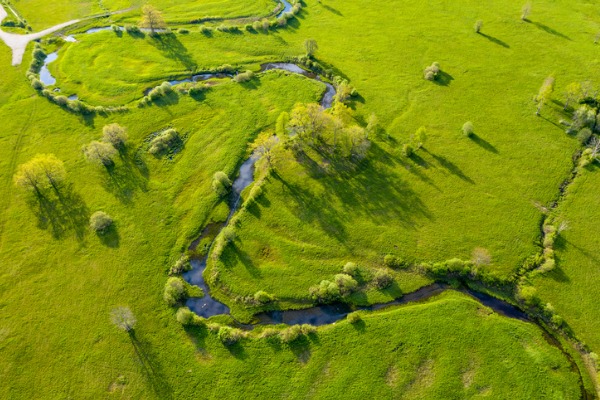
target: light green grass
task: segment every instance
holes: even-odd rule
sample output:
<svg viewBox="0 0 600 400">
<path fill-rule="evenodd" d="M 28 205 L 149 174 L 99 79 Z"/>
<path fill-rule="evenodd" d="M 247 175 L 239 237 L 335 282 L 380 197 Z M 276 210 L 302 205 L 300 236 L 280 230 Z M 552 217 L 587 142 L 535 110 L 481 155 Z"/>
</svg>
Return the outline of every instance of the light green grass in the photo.
<svg viewBox="0 0 600 400">
<path fill-rule="evenodd" d="M 597 190 L 600 180 L 597 166 L 589 170 L 585 170 L 569 188 L 566 199 L 557 212 L 560 220 L 568 221 L 569 228 L 561 233 L 555 245 L 557 257 L 557 267 L 552 271 L 536 278 L 535 284 L 543 301 L 549 302 L 555 307 L 556 311 L 574 331 L 577 336 L 595 352 L 600 352 L 600 338 L 598 334 L 600 327 L 600 310 L 596 295 L 600 289 L 600 272 L 598 266 L 598 247 L 600 243 L 598 237 L 594 232 L 599 222 L 596 211 L 600 205 Z"/>
</svg>

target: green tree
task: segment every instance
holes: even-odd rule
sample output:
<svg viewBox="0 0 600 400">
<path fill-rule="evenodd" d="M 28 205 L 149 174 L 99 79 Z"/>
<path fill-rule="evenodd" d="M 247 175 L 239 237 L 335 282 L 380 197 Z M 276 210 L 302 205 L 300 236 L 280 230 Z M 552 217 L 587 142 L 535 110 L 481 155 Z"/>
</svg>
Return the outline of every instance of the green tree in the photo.
<svg viewBox="0 0 600 400">
<path fill-rule="evenodd" d="M 531 12 L 532 7 L 531 2 L 527 2 L 522 8 L 522 13 L 521 18 L 523 21 L 527 21 L 529 16 Z"/>
<path fill-rule="evenodd" d="M 107 143 L 97 141 L 93 141 L 83 148 L 84 155 L 87 160 L 91 162 L 106 166 L 110 166 L 114 163 L 113 158 L 116 153 L 116 151 L 114 147 Z"/>
<path fill-rule="evenodd" d="M 307 57 L 312 57 L 314 54 L 318 49 L 318 45 L 315 39 L 306 39 L 303 44 L 304 46 L 305 52 Z"/>
<path fill-rule="evenodd" d="M 483 25 L 483 21 L 482 20 L 477 20 L 474 26 L 474 29 L 475 33 L 480 33 Z"/>
<path fill-rule="evenodd" d="M 553 76 L 548 76 L 544 81 L 537 95 L 534 100 L 537 106 L 536 113 L 539 116 L 543 107 L 548 101 L 554 90 L 554 86 L 555 80 Z"/>
<path fill-rule="evenodd" d="M 97 211 L 91 215 L 89 223 L 91 229 L 96 232 L 100 234 L 104 233 L 113 223 L 113 219 L 106 213 L 102 211 Z"/>
<path fill-rule="evenodd" d="M 225 196 L 231 190 L 232 183 L 228 176 L 222 171 L 218 171 L 213 175 L 212 186 L 213 190 L 221 197 Z"/>
<path fill-rule="evenodd" d="M 40 195 L 42 190 L 51 186 L 57 191 L 59 186 L 66 180 L 66 171 L 62 161 L 52 154 L 39 154 L 29 161 L 19 166 L 13 178 L 15 184 L 20 187 L 34 191 Z"/>
<path fill-rule="evenodd" d="M 420 127 L 413 136 L 412 141 L 414 149 L 417 150 L 421 148 L 425 143 L 427 139 L 427 135 L 426 128 L 424 127 Z"/>
<path fill-rule="evenodd" d="M 265 160 L 267 168 L 271 167 L 273 162 L 274 150 L 279 142 L 278 137 L 266 132 L 262 132 L 257 138 L 253 144 L 252 147 L 255 155 Z"/>
<path fill-rule="evenodd" d="M 151 5 L 147 4 L 142 7 L 142 18 L 139 24 L 140 28 L 149 29 L 153 35 L 157 30 L 162 29 L 166 29 L 167 26 L 162 16 L 161 12 Z"/>
<path fill-rule="evenodd" d="M 565 97 L 564 110 L 568 110 L 567 109 L 572 102 L 576 101 L 581 97 L 582 93 L 582 88 L 580 83 L 575 82 L 568 85 L 565 92 Z"/>
<path fill-rule="evenodd" d="M 276 121 L 276 135 L 277 135 L 281 138 L 283 138 L 287 133 L 287 126 L 289 122 L 290 117 L 288 113 L 286 112 L 282 112 L 278 117 Z"/>
</svg>

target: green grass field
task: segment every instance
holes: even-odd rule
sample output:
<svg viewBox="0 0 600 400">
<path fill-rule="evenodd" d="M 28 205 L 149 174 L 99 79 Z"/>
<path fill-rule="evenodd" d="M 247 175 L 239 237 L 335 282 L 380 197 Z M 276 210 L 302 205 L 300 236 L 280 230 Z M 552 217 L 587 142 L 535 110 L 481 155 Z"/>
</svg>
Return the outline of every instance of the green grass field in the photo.
<svg viewBox="0 0 600 400">
<path fill-rule="evenodd" d="M 349 260 L 372 270 L 382 268 L 386 253 L 416 261 L 469 260 L 475 247 L 487 248 L 493 261 L 483 269 L 504 278 L 516 272 L 526 258 L 540 251 L 540 212 L 533 203 L 550 204 L 572 167 L 572 156 L 581 146 L 557 121 L 570 116 L 562 108 L 567 84 L 593 78 L 599 62 L 593 36 L 600 30 L 600 10 L 589 1 L 536 1 L 528 22 L 520 20 L 521 4 L 507 1 L 482 3 L 474 0 L 416 2 L 392 0 L 384 5 L 369 1 L 307 0 L 301 13 L 284 28 L 264 33 L 203 33 L 194 25 L 189 33 L 138 38 L 109 31 L 86 35 L 76 32 L 77 42 L 64 44 L 50 69 L 64 95 L 75 94 L 92 105 L 130 105 L 127 113 L 83 117 L 68 112 L 35 93 L 26 77 L 30 51 L 21 66 L 12 67 L 9 49 L 0 45 L 0 119 L 4 124 L 0 139 L 0 332 L 0 398 L 366 398 L 580 398 L 579 380 L 563 354 L 547 342 L 537 326 L 498 316 L 469 297 L 451 291 L 423 303 L 363 315 L 363 322 L 353 326 L 345 321 L 319 328 L 317 333 L 287 346 L 252 337 L 227 348 L 206 328 L 183 328 L 161 297 L 168 269 L 215 214 L 225 213 L 210 185 L 214 172 L 222 170 L 233 178 L 258 133 L 272 131 L 277 117 L 298 103 L 318 102 L 325 85 L 299 76 L 269 71 L 242 85 L 225 79 L 196 98 L 175 94 L 144 108 L 135 107 L 145 90 L 166 80 L 226 64 L 257 71 L 260 64 L 303 54 L 303 40 L 314 37 L 319 45 L 315 58 L 349 80 L 359 93 L 350 104 L 355 122 L 362 125 L 375 112 L 383 129 L 372 140 L 366 160 L 351 170 L 312 154 L 313 160 L 297 161 L 288 150 L 275 164 L 255 205 L 239 212 L 235 241 L 209 269 L 220 276 L 213 293 L 231 307 L 234 315 L 247 321 L 255 309 L 235 300 L 263 289 L 279 298 L 276 308 L 308 307 L 308 288 L 336 275 Z M 551 302 L 580 339 L 599 351 L 594 295 L 596 284 L 594 213 L 597 170 L 593 167 L 576 180 L 558 211 L 571 224 L 557 244 L 558 269 L 533 281 L 544 302 Z M 68 175 L 61 199 L 47 208 L 12 183 L 16 167 L 38 154 L 52 153 L 65 163 Z M 173 27 L 201 17 L 266 16 L 277 4 L 274 0 L 178 2 L 153 1 Z M 49 4 L 33 0 L 11 1 L 36 31 L 70 19 L 142 4 L 124 0 L 93 2 L 60 1 Z M 103 126 L 114 121 L 128 128 L 130 141 L 111 172 L 85 161 L 81 147 L 100 138 Z M 351 301 L 364 304 L 385 302 L 432 282 L 413 269 L 392 272 L 395 283 L 391 288 L 355 294 Z M 172 157 L 156 158 L 146 151 L 149 136 L 171 126 L 183 137 L 183 150 Z M 127 304 L 138 318 L 134 341 L 110 323 L 110 310 Z M 97 236 L 88 229 L 89 216 L 100 209 L 115 218 L 116 231 L 108 237 Z M 553 99 L 536 118 L 533 99 L 544 79 L 553 73 L 557 81 Z M 402 154 L 402 146 L 421 125 L 427 128 L 428 140 L 411 158 Z M 423 80 L 423 68 L 437 60 L 444 74 L 436 83 Z M 475 125 L 475 136 L 467 139 L 459 130 L 468 119 Z M 112 20 L 131 23 L 139 18 L 136 10 Z M 477 19 L 484 20 L 482 35 L 472 32 Z"/>
</svg>

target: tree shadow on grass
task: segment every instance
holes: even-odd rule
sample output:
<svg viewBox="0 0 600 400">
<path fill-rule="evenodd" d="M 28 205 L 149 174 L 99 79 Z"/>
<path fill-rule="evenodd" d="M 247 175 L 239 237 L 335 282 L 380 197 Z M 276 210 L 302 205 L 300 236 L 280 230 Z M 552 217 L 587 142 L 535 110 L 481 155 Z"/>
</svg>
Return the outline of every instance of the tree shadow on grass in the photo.
<svg viewBox="0 0 600 400">
<path fill-rule="evenodd" d="M 155 394 L 159 399 L 173 399 L 173 390 L 166 378 L 163 372 L 160 364 L 151 350 L 151 346 L 148 342 L 139 339 L 136 335 L 135 331 L 131 331 L 129 336 L 136 355 L 140 364 L 143 375 L 149 385 Z"/>
<path fill-rule="evenodd" d="M 162 34 L 150 38 L 149 43 L 153 45 L 162 52 L 164 56 L 180 63 L 188 70 L 192 70 L 197 67 L 197 65 L 185 46 L 179 41 L 175 34 L 170 33 L 168 34 Z"/>
<path fill-rule="evenodd" d="M 498 150 L 490 143 L 476 134 L 474 132 L 470 137 L 471 141 L 472 141 L 484 149 L 488 151 L 493 153 L 498 154 Z"/>
<path fill-rule="evenodd" d="M 444 71 L 440 71 L 437 75 L 433 81 L 436 84 L 440 86 L 447 86 L 455 79 L 450 74 Z"/>
<path fill-rule="evenodd" d="M 552 28 L 548 26 L 541 23 L 529 20 L 527 21 L 531 23 L 541 30 L 542 30 L 548 33 L 559 37 L 567 40 L 572 41 L 572 39 L 571 38 Z"/>
<path fill-rule="evenodd" d="M 334 14 L 339 16 L 343 16 L 343 14 L 338 10 L 328 5 L 322 4 L 323 8 Z"/>
<path fill-rule="evenodd" d="M 230 243 L 227 247 L 223 254 L 221 258 L 222 263 L 226 266 L 236 265 L 236 260 L 243 265 L 251 276 L 259 279 L 262 277 L 262 273 L 260 269 L 255 264 L 250 256 L 246 252 L 242 250 L 234 243 Z"/>
<path fill-rule="evenodd" d="M 393 167 L 381 164 L 373 165 L 371 160 L 379 160 L 386 153 L 373 142 L 366 160 L 352 170 L 338 169 L 333 165 L 334 173 L 325 172 L 315 176 L 313 170 L 318 163 L 307 156 L 300 162 L 309 174 L 315 179 L 315 184 L 323 186 L 322 194 L 316 195 L 310 190 L 310 186 L 288 181 L 284 176 L 274 173 L 272 177 L 281 183 L 283 191 L 290 200 L 289 207 L 293 209 L 293 213 L 306 223 L 318 223 L 322 230 L 345 246 L 348 237 L 347 224 L 351 223 L 357 218 L 365 218 L 380 224 L 388 224 L 392 221 L 414 230 L 418 218 L 434 219 L 427 207 Z M 338 199 L 343 199 L 344 211 L 331 207 Z"/>
<path fill-rule="evenodd" d="M 463 180 L 464 181 L 473 184 L 475 183 L 472 179 L 465 175 L 463 171 L 457 166 L 446 158 L 442 156 L 439 156 L 435 154 L 430 152 L 424 148 L 422 149 L 429 154 L 438 162 L 440 166 L 446 169 L 447 171 Z"/>
<path fill-rule="evenodd" d="M 104 180 L 104 188 L 111 193 L 124 204 L 129 205 L 133 203 L 134 194 L 136 190 L 147 191 L 147 181 L 148 171 L 145 163 L 140 159 L 133 162 L 127 152 L 125 153 L 120 153 L 120 163 L 111 165 L 106 167 L 107 174 Z"/>
<path fill-rule="evenodd" d="M 81 196 L 74 191 L 71 184 L 41 193 L 35 194 L 28 202 L 30 207 L 38 219 L 38 228 L 45 230 L 49 230 L 55 239 L 63 239 L 69 232 L 73 232 L 78 240 L 82 242 L 88 227 L 90 214 L 88 209 Z"/>
<path fill-rule="evenodd" d="M 104 231 L 96 233 L 99 239 L 106 247 L 115 248 L 119 247 L 120 241 L 120 237 L 117 228 L 114 223 L 107 228 Z"/>
<path fill-rule="evenodd" d="M 481 32 L 479 32 L 480 35 L 490 41 L 505 48 L 510 48 L 510 45 L 503 41 L 494 37 Z"/>
<path fill-rule="evenodd" d="M 248 358 L 248 355 L 245 349 L 242 345 L 240 341 L 239 341 L 232 344 L 226 345 L 223 346 L 229 351 L 232 356 L 240 360 L 244 360 Z"/>
</svg>

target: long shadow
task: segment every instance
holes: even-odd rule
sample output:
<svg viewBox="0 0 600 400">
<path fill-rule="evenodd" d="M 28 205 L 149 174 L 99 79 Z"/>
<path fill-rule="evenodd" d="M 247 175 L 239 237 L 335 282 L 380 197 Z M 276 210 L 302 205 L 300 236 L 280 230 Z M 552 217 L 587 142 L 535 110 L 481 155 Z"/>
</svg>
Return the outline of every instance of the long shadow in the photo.
<svg viewBox="0 0 600 400">
<path fill-rule="evenodd" d="M 426 206 L 392 166 L 378 164 L 376 168 L 369 164 L 371 159 L 380 159 L 387 154 L 373 142 L 366 160 L 357 169 L 351 170 L 338 169 L 333 175 L 317 170 L 318 176 L 314 175 L 314 169 L 319 168 L 318 163 L 308 157 L 301 161 L 308 174 L 314 177 L 316 182 L 324 187 L 323 194 L 316 195 L 304 185 L 286 181 L 283 177 L 276 173 L 272 176 L 281 183 L 283 189 L 288 195 L 293 213 L 306 223 L 316 222 L 330 236 L 339 241 L 341 245 L 346 246 L 348 234 L 347 227 L 357 217 L 361 216 L 381 224 L 389 224 L 391 220 L 410 229 L 416 229 L 417 218 L 425 217 L 432 221 L 433 217 Z M 330 206 L 337 199 L 344 199 L 345 209 L 352 210 L 352 214 L 341 212 Z M 331 161 L 334 171 L 336 161 Z"/>
<path fill-rule="evenodd" d="M 433 82 L 438 85 L 441 86 L 447 86 L 455 79 L 451 75 L 444 71 L 440 71 Z"/>
<path fill-rule="evenodd" d="M 510 48 L 510 45 L 509 45 L 505 42 L 501 40 L 486 34 L 481 32 L 479 32 L 480 35 L 485 38 L 492 42 L 505 48 Z"/>
<path fill-rule="evenodd" d="M 473 180 L 464 174 L 462 170 L 457 166 L 446 158 L 442 156 L 439 156 L 435 154 L 430 152 L 424 148 L 422 149 L 429 154 L 444 168 L 450 173 L 471 184 L 476 184 Z"/>
<path fill-rule="evenodd" d="M 532 21 L 528 21 L 540 29 L 548 33 L 559 37 L 567 40 L 572 41 L 572 39 L 571 38 L 552 28 L 548 26 L 538 22 Z"/>
<path fill-rule="evenodd" d="M 104 183 L 105 188 L 124 204 L 129 205 L 133 203 L 134 194 L 136 190 L 147 191 L 147 181 L 148 171 L 145 163 L 141 159 L 132 162 L 127 152 L 120 152 L 121 163 L 106 167 L 107 173 Z"/>
<path fill-rule="evenodd" d="M 173 399 L 173 390 L 165 376 L 159 363 L 151 351 L 150 346 L 147 342 L 138 339 L 136 335 L 135 331 L 131 331 L 129 335 L 136 355 L 138 357 L 144 378 L 145 378 L 155 394 L 160 399 Z"/>
<path fill-rule="evenodd" d="M 182 64 L 187 70 L 193 70 L 197 65 L 196 63 L 185 46 L 180 42 L 175 34 L 170 33 L 168 34 L 162 34 L 149 38 L 149 43 L 153 45 L 162 52 L 165 56 Z"/>
<path fill-rule="evenodd" d="M 235 259 L 237 259 L 246 269 L 252 277 L 257 278 L 262 278 L 262 273 L 261 271 L 252 260 L 250 256 L 233 243 L 230 243 L 227 247 L 222 256 L 222 261 L 224 265 L 236 265 Z"/>
<path fill-rule="evenodd" d="M 343 14 L 338 10 L 328 5 L 322 4 L 323 8 L 324 8 L 332 13 L 333 13 L 339 16 L 343 16 Z"/>
<path fill-rule="evenodd" d="M 498 150 L 490 143 L 476 134 L 475 133 L 470 136 L 471 140 L 478 145 L 484 149 L 493 153 L 498 154 Z"/>
<path fill-rule="evenodd" d="M 69 232 L 73 232 L 78 240 L 83 240 L 88 226 L 90 213 L 81 196 L 74 191 L 71 184 L 35 195 L 29 201 L 29 205 L 38 219 L 38 228 L 45 230 L 49 230 L 55 239 L 63 239 Z"/>
</svg>

